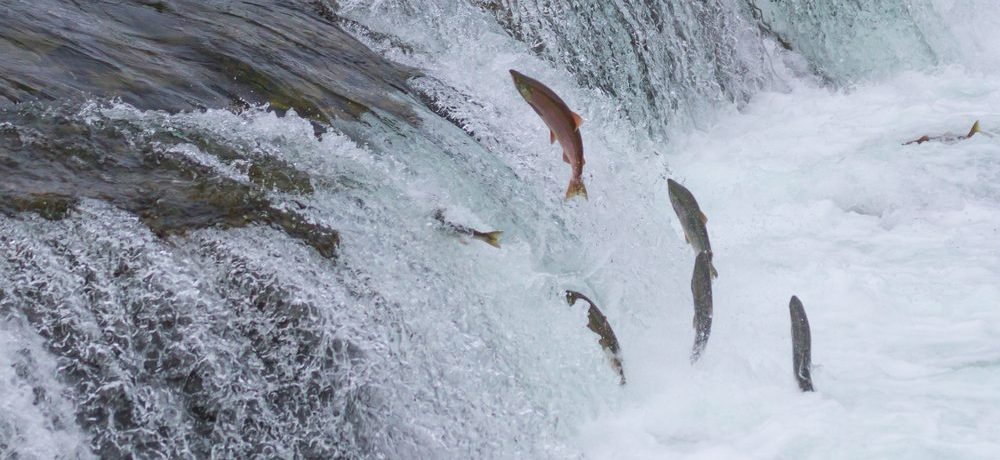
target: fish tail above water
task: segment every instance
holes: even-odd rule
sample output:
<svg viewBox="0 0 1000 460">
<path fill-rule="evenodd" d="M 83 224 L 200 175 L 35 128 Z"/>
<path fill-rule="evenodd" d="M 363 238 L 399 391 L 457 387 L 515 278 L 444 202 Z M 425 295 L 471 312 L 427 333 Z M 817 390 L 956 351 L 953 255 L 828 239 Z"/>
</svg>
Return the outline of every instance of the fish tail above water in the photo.
<svg viewBox="0 0 1000 460">
<path fill-rule="evenodd" d="M 708 269 L 712 279 L 718 278 L 718 272 L 714 265 L 714 254 L 709 248 L 708 250 L 701 251 L 706 254 L 708 260 L 707 265 L 708 263 Z"/>
<path fill-rule="evenodd" d="M 620 379 L 620 385 L 624 386 L 627 382 L 622 361 L 620 357 L 616 354 L 612 354 L 610 360 L 611 358 L 611 365 L 614 371 L 619 375 Z"/>
<path fill-rule="evenodd" d="M 718 278 L 718 272 L 714 265 L 714 254 L 710 251 L 704 251 L 708 254 L 709 260 L 708 265 L 711 278 L 715 279 Z"/>
<path fill-rule="evenodd" d="M 970 138 L 975 134 L 980 132 L 979 120 L 976 120 L 972 126 L 969 132 L 966 137 L 966 138 Z"/>
<path fill-rule="evenodd" d="M 567 304 L 571 306 L 578 300 L 582 300 L 588 303 L 588 328 L 600 337 L 599 343 L 607 356 L 613 370 L 619 375 L 620 385 L 626 385 L 626 380 L 620 346 L 617 338 L 606 317 L 594 303 L 586 296 L 578 292 L 566 289 L 565 293 Z"/>
<path fill-rule="evenodd" d="M 500 241 L 503 231 L 494 231 L 492 232 L 477 232 L 474 236 L 474 238 L 478 239 L 488 244 L 497 248 L 500 248 Z"/>
<path fill-rule="evenodd" d="M 569 200 L 576 196 L 581 196 L 585 199 L 588 199 L 587 191 L 582 179 L 578 178 L 570 179 L 569 185 L 566 192 L 565 200 Z"/>
<path fill-rule="evenodd" d="M 808 320 L 805 313 L 803 304 L 796 296 L 792 296 L 789 304 L 789 308 L 791 319 L 791 326 L 793 345 L 793 370 L 801 391 L 806 392 L 814 391 L 811 376 L 811 334 Z"/>
</svg>

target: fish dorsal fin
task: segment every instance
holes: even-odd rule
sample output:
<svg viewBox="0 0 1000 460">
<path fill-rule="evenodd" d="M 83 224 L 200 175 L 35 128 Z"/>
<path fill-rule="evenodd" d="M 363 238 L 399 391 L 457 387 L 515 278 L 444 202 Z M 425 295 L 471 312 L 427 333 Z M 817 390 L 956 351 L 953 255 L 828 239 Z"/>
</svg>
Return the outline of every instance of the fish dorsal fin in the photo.
<svg viewBox="0 0 1000 460">
<path fill-rule="evenodd" d="M 555 131 L 550 130 L 550 144 L 554 143 L 556 140 L 556 134 L 553 132 Z"/>
<path fill-rule="evenodd" d="M 584 121 L 580 115 L 574 112 L 571 112 L 574 122 L 575 126 L 575 130 L 579 130 L 580 126 L 582 125 Z"/>
<path fill-rule="evenodd" d="M 966 137 L 969 138 L 980 131 L 979 124 L 979 120 L 975 121 Z"/>
<path fill-rule="evenodd" d="M 700 217 L 703 224 L 707 224 L 708 219 L 706 215 L 703 213 L 699 211 Z"/>
</svg>

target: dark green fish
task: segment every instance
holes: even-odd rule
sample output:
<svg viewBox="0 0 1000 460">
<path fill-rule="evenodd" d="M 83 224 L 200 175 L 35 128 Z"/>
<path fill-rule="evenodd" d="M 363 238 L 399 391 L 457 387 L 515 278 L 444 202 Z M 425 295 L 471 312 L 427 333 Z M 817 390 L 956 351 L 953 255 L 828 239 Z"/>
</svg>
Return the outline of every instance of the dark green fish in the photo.
<svg viewBox="0 0 1000 460">
<path fill-rule="evenodd" d="M 468 236 L 486 243 L 500 249 L 500 238 L 503 232 L 501 231 L 483 232 L 447 221 L 444 216 L 443 210 L 439 209 L 433 214 L 434 219 L 440 222 L 444 227 L 457 234 Z"/>
<path fill-rule="evenodd" d="M 791 319 L 791 325 L 793 348 L 793 369 L 800 388 L 804 392 L 809 392 L 814 391 L 811 376 L 811 336 L 809 324 L 803 305 L 796 296 L 792 296 L 790 302 L 789 307 Z"/>
<path fill-rule="evenodd" d="M 696 334 L 690 360 L 692 364 L 698 361 L 706 346 L 710 335 L 713 315 L 712 280 L 710 269 L 711 257 L 709 252 L 701 252 L 697 256 L 692 277 L 691 286 L 694 304 L 694 314 L 693 325 Z"/>
<path fill-rule="evenodd" d="M 701 210 L 696 200 L 690 191 L 672 179 L 668 179 L 668 189 L 670 201 L 680 222 L 687 242 L 694 248 L 696 253 L 708 252 L 710 270 L 713 278 L 719 274 L 711 263 L 712 253 L 706 226 L 708 219 Z"/>
<path fill-rule="evenodd" d="M 624 385 L 626 382 L 618 341 L 606 317 L 594 303 L 589 298 L 578 292 L 570 290 L 566 290 L 565 294 L 567 303 L 572 307 L 579 298 L 585 301 L 589 304 L 588 315 L 588 328 L 600 337 L 599 343 L 609 356 L 611 366 L 620 377 L 620 384 Z"/>
</svg>

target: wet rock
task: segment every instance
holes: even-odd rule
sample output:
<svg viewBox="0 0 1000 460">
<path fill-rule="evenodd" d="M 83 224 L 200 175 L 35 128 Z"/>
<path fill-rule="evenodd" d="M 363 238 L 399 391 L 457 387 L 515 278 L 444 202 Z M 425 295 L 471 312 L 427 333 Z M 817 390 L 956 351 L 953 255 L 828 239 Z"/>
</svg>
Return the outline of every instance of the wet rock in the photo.
<svg viewBox="0 0 1000 460">
<path fill-rule="evenodd" d="M 103 200 L 136 214 L 157 236 L 183 235 L 192 230 L 211 227 L 224 229 L 258 224 L 271 226 L 313 247 L 324 257 L 334 258 L 339 240 L 339 232 L 308 220 L 302 215 L 276 207 L 267 196 L 268 190 L 275 189 L 288 193 L 309 193 L 313 191 L 308 176 L 276 159 L 260 156 L 248 169 L 249 182 L 241 182 L 224 176 L 182 155 L 172 154 L 167 140 L 181 141 L 195 136 L 190 134 L 183 138 L 167 134 L 143 136 L 144 127 L 108 120 L 79 121 L 74 116 L 49 109 L 37 110 L 23 107 L 15 111 L 0 111 L 0 116 L 10 120 L 6 135 L 0 136 L 0 160 L 7 168 L 8 177 L 0 186 L 0 212 L 9 214 L 26 211 L 37 213 L 48 219 L 62 219 L 79 198 Z M 225 160 L 246 159 L 233 148 L 203 139 L 198 143 Z"/>
<path fill-rule="evenodd" d="M 251 181 L 267 189 L 275 189 L 286 193 L 299 194 L 311 194 L 314 190 L 307 174 L 292 168 L 280 160 L 272 159 L 266 159 L 252 164 L 248 170 L 248 176 Z"/>
<path fill-rule="evenodd" d="M 125 2 L 72 2 L 56 0 L 40 0 L 28 3 L 14 2 L 0 11 L 0 100 L 16 102 L 88 97 L 117 98 L 138 108 L 174 111 L 267 104 L 280 113 L 290 110 L 324 125 L 332 119 L 354 120 L 374 108 L 403 120 L 417 121 L 402 99 L 411 70 L 391 64 L 355 40 L 335 23 L 321 17 L 308 3 L 274 1 L 235 4 L 218 0 L 188 0 Z"/>
<path fill-rule="evenodd" d="M 65 217 L 77 204 L 77 200 L 73 197 L 52 193 L 17 193 L 13 191 L 7 192 L 0 190 L 0 213 L 10 216 L 20 212 L 28 212 L 36 214 L 48 220 L 59 220 Z"/>
</svg>

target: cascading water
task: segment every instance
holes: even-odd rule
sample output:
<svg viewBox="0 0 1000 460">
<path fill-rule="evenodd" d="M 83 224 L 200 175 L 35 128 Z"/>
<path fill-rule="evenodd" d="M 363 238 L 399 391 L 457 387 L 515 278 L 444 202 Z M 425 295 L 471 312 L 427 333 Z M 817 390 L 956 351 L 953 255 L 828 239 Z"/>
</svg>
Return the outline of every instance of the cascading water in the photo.
<svg viewBox="0 0 1000 460">
<path fill-rule="evenodd" d="M 966 48 L 954 43 L 987 33 L 988 4 L 934 1 L 886 5 L 792 1 L 356 0 L 246 3 L 182 0 L 83 5 L 61 0 L 17 1 L 0 18 L 0 139 L 0 454 L 17 458 L 221 457 L 226 458 L 714 458 L 975 457 L 995 449 L 996 396 L 977 384 L 1000 375 L 988 338 L 997 331 L 997 313 L 974 313 L 999 293 L 987 279 L 1000 271 L 996 257 L 980 257 L 996 227 L 996 145 L 980 136 L 962 145 L 956 167 L 902 151 L 898 137 L 995 116 L 1000 87 L 959 70 L 931 68 L 944 62 L 991 72 L 988 43 Z M 684 178 L 707 211 L 718 269 L 716 325 L 703 360 L 691 367 L 691 256 L 666 197 L 666 177 Z M 562 201 L 569 172 L 539 119 L 513 89 L 511 67 L 547 83 L 582 115 L 589 201 Z M 814 329 L 817 395 L 800 395 L 791 376 L 787 316 L 780 303 L 796 292 L 804 299 Z M 629 383 L 620 387 L 579 308 L 565 306 L 564 289 L 581 291 L 599 303 L 621 341 Z M 504 230 L 501 250 L 453 236 L 432 217 L 440 208 L 449 220 L 482 230 Z M 971 271 L 923 273 L 929 259 L 976 266 Z M 895 77 L 902 70 L 927 71 L 872 90 L 862 82 Z M 821 81 L 857 86 L 847 95 L 816 86 Z M 960 27 L 968 8 L 985 11 L 974 27 Z M 933 327 L 965 336 L 919 340 Z M 950 323 L 958 313 L 982 322 Z"/>
<path fill-rule="evenodd" d="M 376 28 L 415 38 L 420 47 L 411 54 L 429 53 L 426 59 L 437 60 L 439 48 L 476 49 L 490 54 L 475 42 L 489 35 L 504 34 L 518 41 L 517 47 L 529 47 L 532 53 L 568 71 L 581 86 L 599 90 L 613 100 L 614 108 L 647 127 L 651 133 L 660 134 L 668 123 L 688 123 L 707 115 L 714 103 L 744 104 L 754 92 L 772 83 L 774 76 L 767 55 L 768 45 L 761 41 L 743 2 L 728 0 L 715 0 L 707 2 L 667 1 L 626 1 L 592 2 L 492 0 L 453 0 L 437 2 L 341 2 L 347 14 Z"/>
</svg>

